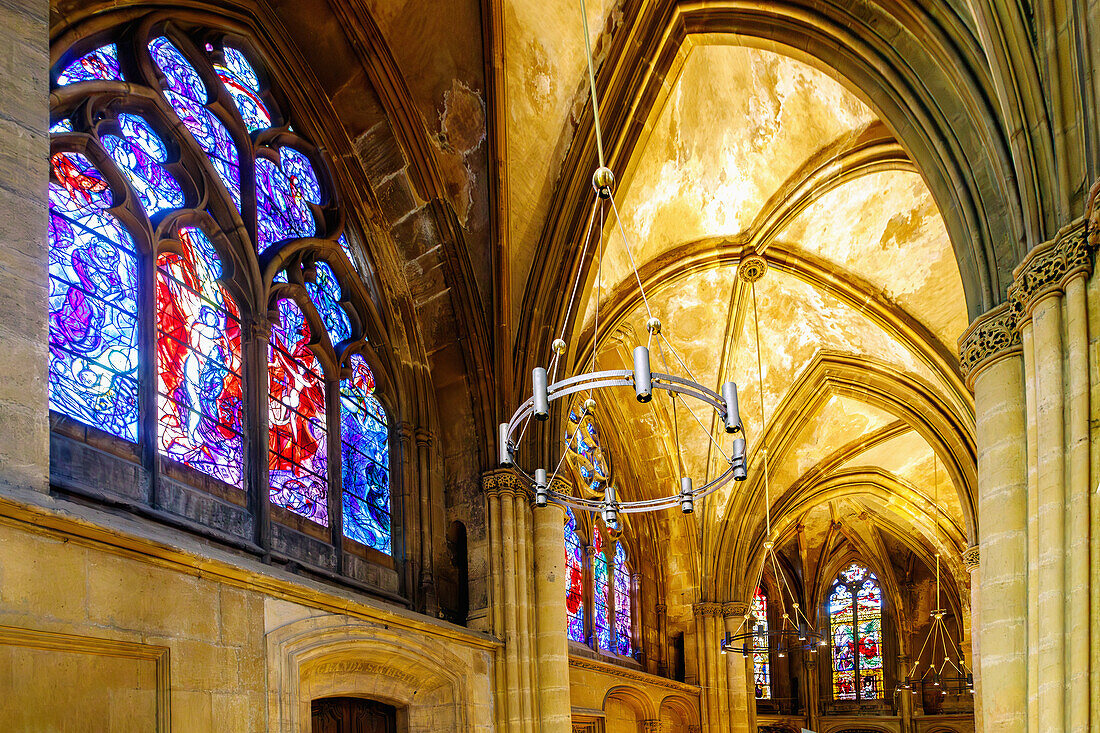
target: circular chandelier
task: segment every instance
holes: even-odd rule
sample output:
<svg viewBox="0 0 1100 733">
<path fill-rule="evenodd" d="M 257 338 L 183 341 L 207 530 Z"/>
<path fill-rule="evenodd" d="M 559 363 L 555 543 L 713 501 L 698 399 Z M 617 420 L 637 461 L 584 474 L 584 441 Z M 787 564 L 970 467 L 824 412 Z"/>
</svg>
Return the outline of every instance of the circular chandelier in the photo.
<svg viewBox="0 0 1100 733">
<path fill-rule="evenodd" d="M 610 529 L 617 532 L 619 515 L 668 509 L 679 506 L 684 514 L 692 513 L 696 502 L 730 482 L 747 479 L 746 442 L 738 407 L 737 386 L 732 380 L 723 383 L 718 393 L 699 383 L 664 334 L 661 321 L 652 313 L 614 198 L 615 175 L 605 164 L 585 2 L 580 0 L 599 165 L 592 178 L 594 197 L 580 261 L 587 255 L 597 211 L 601 214 L 599 219 L 597 285 L 591 364 L 578 364 L 577 372 L 558 377 L 567 347 L 564 337 L 584 270 L 579 266 L 559 337 L 550 345 L 553 353 L 549 366 L 532 369 L 531 394 L 516 410 L 508 422 L 499 424 L 498 443 L 500 466 L 513 468 L 534 487 L 536 506 L 544 506 L 550 501 L 584 511 L 599 512 Z M 639 403 L 650 403 L 657 393 L 665 392 L 670 400 L 677 462 L 681 476 L 677 489 L 660 498 L 629 501 L 619 499 L 615 486 L 605 482 L 601 496 L 580 497 L 550 489 L 569 451 L 573 448 L 586 416 L 593 415 L 598 405 L 597 396 L 630 389 Z M 622 240 L 647 316 L 648 343 L 634 347 L 631 364 L 622 369 L 597 370 L 595 361 L 600 334 L 599 303 L 604 251 L 604 216 L 609 207 Z M 551 403 L 575 395 L 586 396 L 576 429 L 565 435 L 565 448 L 551 475 L 546 467 L 524 467 L 519 460 L 519 447 L 531 421 L 549 421 Z M 726 460 L 726 468 L 714 479 L 695 482 L 685 469 L 680 448 L 678 407 L 684 407 Z M 726 449 L 696 413 L 691 404 L 714 413 L 725 434 L 734 436 Z M 761 257 L 755 267 L 739 267 L 741 279 L 760 276 L 766 268 Z M 651 368 L 654 348 L 661 361 L 661 372 Z M 668 355 L 683 371 L 679 375 L 670 367 Z"/>
</svg>

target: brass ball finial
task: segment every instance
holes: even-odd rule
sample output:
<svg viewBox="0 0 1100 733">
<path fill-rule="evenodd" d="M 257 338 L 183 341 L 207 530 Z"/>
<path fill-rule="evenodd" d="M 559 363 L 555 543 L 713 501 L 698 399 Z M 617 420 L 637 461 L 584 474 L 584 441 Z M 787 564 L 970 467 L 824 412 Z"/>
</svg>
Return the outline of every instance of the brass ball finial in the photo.
<svg viewBox="0 0 1100 733">
<path fill-rule="evenodd" d="M 649 333 L 655 335 L 660 333 L 662 328 L 662 323 L 657 317 L 650 317 L 646 323 L 646 327 Z"/>
<path fill-rule="evenodd" d="M 552 349 L 555 353 L 559 354 L 563 354 L 566 350 L 566 343 L 563 339 L 559 338 L 552 341 Z"/>
<path fill-rule="evenodd" d="M 584 403 L 584 408 L 587 413 L 592 413 L 595 411 L 597 404 L 595 399 L 591 398 L 586 399 Z"/>
<path fill-rule="evenodd" d="M 774 543 L 769 540 L 764 542 L 763 546 L 765 550 L 770 550 L 774 547 Z"/>
<path fill-rule="evenodd" d="M 602 198 L 609 198 L 615 183 L 615 178 L 613 173 L 608 167 L 600 166 L 594 173 L 592 179 L 592 185 L 597 194 Z"/>
<path fill-rule="evenodd" d="M 768 269 L 767 261 L 761 256 L 756 254 L 752 254 L 742 259 L 738 268 L 738 278 L 745 282 L 753 283 L 761 279 Z"/>
</svg>

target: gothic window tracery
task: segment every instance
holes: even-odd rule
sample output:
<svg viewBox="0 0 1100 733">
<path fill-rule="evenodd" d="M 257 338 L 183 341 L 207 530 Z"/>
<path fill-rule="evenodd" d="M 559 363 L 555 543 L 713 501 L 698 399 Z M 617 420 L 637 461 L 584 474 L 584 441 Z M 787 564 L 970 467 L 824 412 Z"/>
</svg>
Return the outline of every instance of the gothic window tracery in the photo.
<svg viewBox="0 0 1100 733">
<path fill-rule="evenodd" d="M 185 26 L 161 14 L 126 26 L 104 42 L 66 50 L 55 68 L 49 225 L 49 392 L 51 409 L 65 419 L 133 446 L 129 454 L 140 457 L 144 446 L 190 480 L 241 507 L 253 492 L 321 527 L 330 527 L 335 502 L 345 538 L 390 555 L 392 518 L 387 414 L 377 396 L 375 377 L 365 357 L 363 288 L 352 288 L 355 269 L 337 195 L 320 151 L 289 123 L 261 60 L 244 39 L 203 26 Z M 249 410 L 250 397 L 266 390 L 267 405 Z M 249 454 L 267 470 L 249 474 Z M 266 476 L 268 486 L 256 486 L 258 476 Z"/>
<path fill-rule="evenodd" d="M 883 696 L 882 628 L 882 601 L 881 588 L 874 573 L 857 563 L 851 563 L 834 581 L 827 601 L 832 643 L 832 682 L 834 700 L 865 700 L 878 699 Z"/>
</svg>

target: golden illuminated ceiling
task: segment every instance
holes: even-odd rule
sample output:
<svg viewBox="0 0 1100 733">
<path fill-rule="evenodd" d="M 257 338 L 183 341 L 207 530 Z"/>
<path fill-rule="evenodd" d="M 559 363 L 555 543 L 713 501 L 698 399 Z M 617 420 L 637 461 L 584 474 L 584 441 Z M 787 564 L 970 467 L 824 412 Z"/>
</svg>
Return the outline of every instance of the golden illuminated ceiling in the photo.
<svg viewBox="0 0 1100 733">
<path fill-rule="evenodd" d="M 817 543 L 816 557 L 837 525 L 865 549 L 905 546 L 924 562 L 941 549 L 958 576 L 961 551 L 973 540 L 971 399 L 959 376 L 956 341 L 968 323 L 962 283 L 944 223 L 920 174 L 881 119 L 851 91 L 825 72 L 790 57 L 721 40 L 714 44 L 691 42 L 659 102 L 643 114 L 644 131 L 619 177 L 616 200 L 653 313 L 665 323 L 665 335 L 695 379 L 714 390 L 725 380 L 737 381 L 750 452 L 750 481 L 722 489 L 691 517 L 661 517 L 658 525 L 686 547 L 667 558 L 670 597 L 718 597 L 736 591 L 758 567 L 763 529 L 762 439 L 769 445 L 773 526 L 779 546 L 793 556 Z M 545 206 L 584 101 L 582 46 L 572 5 L 515 3 L 509 16 L 509 129 L 510 245 L 513 289 L 522 292 L 547 211 Z M 675 420 L 667 399 L 641 405 L 625 390 L 599 406 L 603 422 L 617 426 L 612 442 L 621 495 L 631 498 L 675 493 L 679 476 L 673 430 L 680 429 L 683 465 L 698 481 L 721 473 L 725 462 L 706 431 L 718 433 L 712 413 L 680 407 Z M 592 267 L 574 336 L 577 357 L 590 359 L 598 294 L 600 317 L 597 365 L 623 369 L 634 345 L 645 342 L 645 312 L 621 237 L 609 220 L 604 229 L 606 253 L 602 269 Z M 763 385 L 758 380 L 751 290 L 736 277 L 739 258 L 754 251 L 763 254 L 771 268 L 757 287 Z M 593 40 L 616 20 L 603 9 L 590 8 Z M 654 369 L 665 370 L 662 353 L 653 347 Z M 938 493 L 932 479 L 933 450 L 938 456 Z M 758 416 L 761 395 L 766 424 Z"/>
</svg>

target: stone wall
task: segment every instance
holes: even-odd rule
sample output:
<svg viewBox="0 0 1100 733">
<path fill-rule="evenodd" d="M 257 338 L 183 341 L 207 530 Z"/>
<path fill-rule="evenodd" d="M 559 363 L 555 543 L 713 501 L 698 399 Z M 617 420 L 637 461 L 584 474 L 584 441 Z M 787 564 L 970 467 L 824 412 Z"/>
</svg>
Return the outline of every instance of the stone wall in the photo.
<svg viewBox="0 0 1100 733">
<path fill-rule="evenodd" d="M 495 643 L 483 635 L 271 569 L 253 561 L 208 548 L 162 528 L 47 499 L 31 504 L 0 500 L 0 689 L 7 691 L 0 712 L 0 730 L 147 731 L 309 731 L 311 698 L 332 695 L 356 695 L 381 700 L 400 707 L 411 731 L 475 731 L 491 729 L 491 679 Z"/>
</svg>

